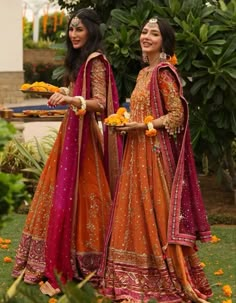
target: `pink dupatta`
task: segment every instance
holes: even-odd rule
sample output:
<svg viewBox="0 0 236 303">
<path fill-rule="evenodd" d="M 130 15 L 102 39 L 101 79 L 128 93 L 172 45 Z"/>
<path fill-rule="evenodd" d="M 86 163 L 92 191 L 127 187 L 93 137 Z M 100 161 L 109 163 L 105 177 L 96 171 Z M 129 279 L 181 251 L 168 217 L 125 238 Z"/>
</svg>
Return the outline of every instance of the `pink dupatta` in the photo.
<svg viewBox="0 0 236 303">
<path fill-rule="evenodd" d="M 154 117 L 159 117 L 165 114 L 165 110 L 158 86 L 158 74 L 161 68 L 169 69 L 174 75 L 178 84 L 180 97 L 183 103 L 185 116 L 184 129 L 175 139 L 164 129 L 158 132 L 165 170 L 169 187 L 171 190 L 171 195 L 169 207 L 168 230 L 168 243 L 173 244 L 177 244 L 189 246 L 194 246 L 197 239 L 203 242 L 210 241 L 211 237 L 210 227 L 207 220 L 207 217 L 200 190 L 198 182 L 196 169 L 191 144 L 190 132 L 188 122 L 189 116 L 187 103 L 183 96 L 182 88 L 179 77 L 174 67 L 168 63 L 161 63 L 154 69 L 151 80 L 151 101 Z"/>
<path fill-rule="evenodd" d="M 74 248 L 74 217 L 79 189 L 77 185 L 77 181 L 79 176 L 79 167 L 84 155 L 84 148 L 86 144 L 90 120 L 92 116 L 97 114 L 88 112 L 83 118 L 79 118 L 70 109 L 65 123 L 67 124 L 64 137 L 64 141 L 57 166 L 58 170 L 49 222 L 46 244 L 46 267 L 45 274 L 51 284 L 55 287 L 57 286 L 55 276 L 55 272 L 61 273 L 62 281 L 70 280 L 74 277 L 78 277 L 76 266 L 76 258 Z M 73 95 L 81 95 L 88 100 L 91 96 L 91 90 L 90 75 L 93 58 L 100 58 L 106 68 L 107 97 L 106 110 L 102 117 L 109 115 L 115 112 L 119 106 L 116 87 L 111 68 L 106 58 L 99 52 L 91 54 L 87 60 L 80 68 L 74 89 Z M 104 128 L 104 166 L 112 192 L 114 191 L 119 169 L 119 164 L 121 157 L 121 141 L 117 135 L 108 133 L 107 129 Z"/>
</svg>

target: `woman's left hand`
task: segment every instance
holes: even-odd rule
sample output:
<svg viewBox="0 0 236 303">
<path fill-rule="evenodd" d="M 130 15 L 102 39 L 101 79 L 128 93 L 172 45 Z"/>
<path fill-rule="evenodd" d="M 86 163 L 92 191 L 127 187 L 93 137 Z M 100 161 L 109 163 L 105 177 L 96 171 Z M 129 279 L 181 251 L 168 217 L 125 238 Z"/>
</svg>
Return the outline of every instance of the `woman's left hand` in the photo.
<svg viewBox="0 0 236 303">
<path fill-rule="evenodd" d="M 67 96 L 63 94 L 59 93 L 55 93 L 49 98 L 48 103 L 48 105 L 52 107 L 55 107 L 59 105 L 63 105 L 70 104 L 71 102 L 72 97 L 71 96 Z"/>
</svg>

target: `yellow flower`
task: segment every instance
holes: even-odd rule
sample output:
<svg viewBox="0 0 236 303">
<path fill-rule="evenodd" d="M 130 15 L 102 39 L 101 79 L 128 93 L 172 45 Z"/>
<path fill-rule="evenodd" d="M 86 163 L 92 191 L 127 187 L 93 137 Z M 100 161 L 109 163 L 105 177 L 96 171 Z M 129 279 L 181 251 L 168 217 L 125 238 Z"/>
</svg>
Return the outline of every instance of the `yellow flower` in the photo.
<svg viewBox="0 0 236 303">
<path fill-rule="evenodd" d="M 25 90 L 41 92 L 60 92 L 60 88 L 51 84 L 41 81 L 39 82 L 37 81 L 31 84 L 27 83 L 22 84 L 20 88 L 21 90 Z"/>
<path fill-rule="evenodd" d="M 200 262 L 200 266 L 203 268 L 207 265 L 203 262 Z"/>
<path fill-rule="evenodd" d="M 219 271 L 214 272 L 214 275 L 223 275 L 224 273 L 222 269 L 217 270 Z"/>
<path fill-rule="evenodd" d="M 154 118 L 150 115 L 148 116 L 146 116 L 144 120 L 144 123 L 147 124 L 154 120 Z"/>
<path fill-rule="evenodd" d="M 126 113 L 126 108 L 125 107 L 122 107 L 118 108 L 118 109 L 116 113 L 119 115 L 124 115 L 125 111 Z"/>
<path fill-rule="evenodd" d="M 232 296 L 232 290 L 230 286 L 231 285 L 224 285 L 222 288 L 223 291 L 225 296 L 230 297 Z"/>
<path fill-rule="evenodd" d="M 222 303 L 232 303 L 232 300 L 230 299 L 226 300 L 223 300 Z"/>
<path fill-rule="evenodd" d="M 107 125 L 112 126 L 120 126 L 128 122 L 129 122 L 129 115 L 124 107 L 120 107 L 115 114 L 111 114 L 111 115 L 104 119 L 104 123 Z"/>
<path fill-rule="evenodd" d="M 213 235 L 210 242 L 213 243 L 217 243 L 222 239 L 219 238 L 215 235 Z"/>
</svg>

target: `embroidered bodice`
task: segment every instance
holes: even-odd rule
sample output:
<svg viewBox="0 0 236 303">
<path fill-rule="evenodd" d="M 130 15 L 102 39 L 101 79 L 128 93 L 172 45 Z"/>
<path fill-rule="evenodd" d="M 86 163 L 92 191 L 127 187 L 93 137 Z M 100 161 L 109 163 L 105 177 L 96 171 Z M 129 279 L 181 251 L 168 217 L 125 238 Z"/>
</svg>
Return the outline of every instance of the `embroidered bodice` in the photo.
<svg viewBox="0 0 236 303">
<path fill-rule="evenodd" d="M 165 69 L 159 71 L 158 84 L 160 91 L 161 96 L 164 102 L 166 111 L 167 112 L 164 116 L 164 125 L 171 135 L 182 125 L 183 121 L 184 112 L 182 104 L 179 95 L 179 91 L 178 86 L 173 74 L 169 71 Z M 146 67 L 140 71 L 138 76 L 135 88 L 131 96 L 130 102 L 131 112 L 131 121 L 143 122 L 145 117 L 149 115 L 153 115 L 152 110 L 150 104 L 150 82 L 152 74 L 152 71 L 149 71 Z"/>
</svg>

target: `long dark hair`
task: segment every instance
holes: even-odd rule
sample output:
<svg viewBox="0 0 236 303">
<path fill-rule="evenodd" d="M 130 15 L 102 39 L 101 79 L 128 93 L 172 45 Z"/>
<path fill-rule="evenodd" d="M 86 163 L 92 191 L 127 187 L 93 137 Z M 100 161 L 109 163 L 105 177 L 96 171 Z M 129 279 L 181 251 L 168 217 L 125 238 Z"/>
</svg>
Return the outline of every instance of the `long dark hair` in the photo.
<svg viewBox="0 0 236 303">
<path fill-rule="evenodd" d="M 156 19 L 159 27 L 162 38 L 162 51 L 164 51 L 170 57 L 174 55 L 175 51 L 175 46 L 176 42 L 175 37 L 175 32 L 174 30 L 167 20 L 161 19 L 159 17 L 155 16 L 151 18 L 152 19 Z M 150 18 L 148 21 L 146 21 L 142 28 L 149 22 Z"/>
<path fill-rule="evenodd" d="M 100 29 L 100 20 L 97 14 L 94 9 L 88 8 L 83 8 L 74 13 L 71 16 L 69 20 L 66 35 L 66 41 L 67 51 L 64 64 L 65 66 L 65 75 L 64 77 L 65 85 L 69 85 L 70 81 L 75 81 L 79 69 L 81 65 L 85 62 L 87 58 L 92 52 L 97 51 L 103 51 L 102 40 L 102 35 Z M 74 17 L 78 17 L 86 28 L 88 32 L 88 38 L 84 46 L 78 49 L 74 49 L 69 36 L 69 29 L 71 21 Z"/>
</svg>

